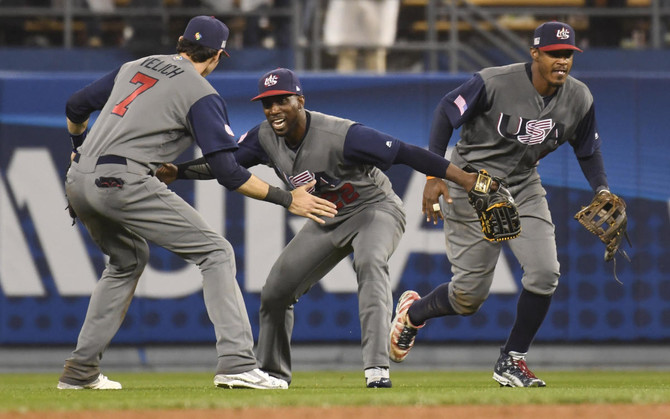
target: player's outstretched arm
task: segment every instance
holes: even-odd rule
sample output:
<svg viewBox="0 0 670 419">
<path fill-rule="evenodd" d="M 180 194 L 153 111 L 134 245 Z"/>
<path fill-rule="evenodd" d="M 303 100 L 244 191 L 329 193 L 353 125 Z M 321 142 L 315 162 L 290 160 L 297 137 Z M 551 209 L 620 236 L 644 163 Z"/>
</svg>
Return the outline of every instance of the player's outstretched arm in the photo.
<svg viewBox="0 0 670 419">
<path fill-rule="evenodd" d="M 311 195 L 307 190 L 315 185 L 315 180 L 290 192 L 267 184 L 259 178 L 252 174 L 248 181 L 235 190 L 249 197 L 274 203 L 283 206 L 288 209 L 291 213 L 311 219 L 321 224 L 326 223 L 321 217 L 333 218 L 337 214 L 336 205 L 324 199 Z"/>
<path fill-rule="evenodd" d="M 157 178 L 167 184 L 179 178 L 200 179 L 211 179 L 215 178 L 226 188 L 237 191 L 249 197 L 274 203 L 283 206 L 288 209 L 291 213 L 311 219 L 322 224 L 326 222 L 320 217 L 333 218 L 337 213 L 336 206 L 331 202 L 313 195 L 307 191 L 315 185 L 315 180 L 290 192 L 269 185 L 237 164 L 231 152 L 220 152 L 209 155 L 209 160 L 202 158 L 176 166 L 169 163 L 163 164 L 156 172 Z M 231 178 L 246 179 L 243 183 L 231 183 Z M 242 170 L 234 170 L 236 167 Z"/>
</svg>

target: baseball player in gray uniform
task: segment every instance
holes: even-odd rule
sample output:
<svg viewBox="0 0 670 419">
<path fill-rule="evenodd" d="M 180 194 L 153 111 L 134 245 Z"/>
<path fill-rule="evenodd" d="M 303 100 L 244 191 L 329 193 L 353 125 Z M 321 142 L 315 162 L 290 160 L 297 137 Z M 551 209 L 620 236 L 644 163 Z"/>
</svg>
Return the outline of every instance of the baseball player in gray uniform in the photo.
<svg viewBox="0 0 670 419">
<path fill-rule="evenodd" d="M 149 56 L 127 63 L 77 92 L 68 100 L 66 110 L 68 126 L 73 143 L 73 161 L 66 178 L 66 193 L 70 204 L 98 246 L 110 259 L 93 292 L 76 347 L 66 362 L 57 387 L 61 389 L 120 389 L 122 385 L 100 374 L 99 364 L 102 354 L 122 323 L 141 274 L 149 259 L 147 240 L 168 249 L 188 262 L 197 265 L 202 273 L 205 305 L 215 329 L 218 360 L 214 382 L 219 387 L 234 388 L 281 389 L 289 387 L 285 381 L 270 376 L 259 369 L 253 351 L 253 337 L 244 302 L 235 277 L 235 261 L 232 246 L 209 226 L 196 210 L 151 174 L 160 163 L 172 161 L 195 141 L 199 145 L 217 180 L 226 187 L 251 197 L 283 205 L 292 212 L 322 223 L 321 216 L 332 217 L 336 212 L 335 205 L 308 193 L 305 187 L 289 192 L 270 186 L 239 165 L 232 155 L 237 145 L 229 124 L 224 101 L 204 78 L 215 69 L 223 53 L 230 30 L 214 17 L 200 16 L 191 19 L 177 45 L 177 54 Z M 99 116 L 86 139 L 86 131 L 90 114 L 99 109 Z"/>
<path fill-rule="evenodd" d="M 445 159 L 422 148 L 407 144 L 389 135 L 350 120 L 306 110 L 302 87 L 298 78 L 291 70 L 280 68 L 262 75 L 258 84 L 259 94 L 251 100 L 262 102 L 266 120 L 242 136 L 235 157 L 242 166 L 249 167 L 259 164 L 270 165 L 290 189 L 317 180 L 313 193 L 336 204 L 339 213 L 333 218 L 326 219 L 324 225 L 308 222 L 292 239 L 273 266 L 261 293 L 260 325 L 257 355 L 263 370 L 290 383 L 292 378 L 290 341 L 294 322 L 293 304 L 342 260 L 352 253 L 358 284 L 359 316 L 362 333 L 362 349 L 366 386 L 370 388 L 391 387 L 389 375 L 389 337 L 392 302 L 388 262 L 404 232 L 405 216 L 401 200 L 393 191 L 390 181 L 383 171 L 395 164 L 404 164 L 428 175 L 449 179 L 469 191 L 477 175 L 465 172 Z M 172 167 L 172 175 L 181 178 L 202 178 L 207 169 L 202 167 L 202 159 Z"/>
<path fill-rule="evenodd" d="M 567 141 L 571 144 L 585 177 L 595 193 L 608 188 L 600 147 L 592 95 L 586 85 L 570 76 L 574 51 L 581 51 L 575 44 L 574 28 L 562 22 L 547 22 L 536 28 L 530 50 L 531 62 L 483 69 L 468 81 L 443 97 L 435 112 L 430 135 L 430 151 L 443 156 L 454 128 L 461 127 L 461 137 L 451 155 L 452 163 L 473 170 L 487 168 L 493 175 L 506 179 L 519 211 L 521 223 L 521 235 L 507 243 L 523 269 L 522 286 L 514 325 L 494 367 L 493 378 L 502 385 L 516 387 L 543 387 L 546 383 L 531 372 L 525 361 L 526 354 L 548 311 L 559 277 L 559 268 L 553 224 L 545 195 L 536 167 L 540 159 Z M 415 291 L 407 291 L 399 299 L 393 324 L 391 358 L 398 362 L 404 360 L 412 346 L 418 330 L 430 318 L 449 315 L 470 315 L 476 312 L 488 296 L 502 244 L 484 240 L 475 212 L 467 201 L 467 193 L 456 184 L 428 178 L 424 191 L 423 209 L 428 221 L 444 218 L 447 255 L 452 265 L 452 281 L 439 286 L 421 299 Z"/>
</svg>

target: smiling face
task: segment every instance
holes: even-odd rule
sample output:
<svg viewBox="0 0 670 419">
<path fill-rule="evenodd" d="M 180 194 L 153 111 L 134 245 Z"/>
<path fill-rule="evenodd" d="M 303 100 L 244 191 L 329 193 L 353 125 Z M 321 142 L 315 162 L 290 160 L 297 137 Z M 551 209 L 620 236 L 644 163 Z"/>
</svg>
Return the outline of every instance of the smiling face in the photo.
<svg viewBox="0 0 670 419">
<path fill-rule="evenodd" d="M 306 127 L 306 117 L 304 109 L 304 96 L 296 95 L 280 95 L 262 98 L 262 105 L 266 118 L 276 135 L 284 137 L 290 145 L 298 145 L 304 136 Z"/>
<path fill-rule="evenodd" d="M 532 82 L 537 91 L 543 96 L 547 96 L 552 94 L 565 83 L 572 67 L 574 51 L 567 49 L 548 51 L 542 51 L 536 48 L 531 48 L 532 66 Z"/>
</svg>

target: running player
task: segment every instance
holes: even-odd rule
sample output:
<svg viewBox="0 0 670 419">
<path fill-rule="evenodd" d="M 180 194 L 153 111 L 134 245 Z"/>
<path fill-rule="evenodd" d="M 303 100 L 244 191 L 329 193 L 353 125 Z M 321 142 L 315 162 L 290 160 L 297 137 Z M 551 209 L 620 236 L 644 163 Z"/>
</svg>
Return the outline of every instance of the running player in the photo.
<svg viewBox="0 0 670 419">
<path fill-rule="evenodd" d="M 539 160 L 565 142 L 570 143 L 586 178 L 596 193 L 608 187 L 600 147 L 592 95 L 586 85 L 570 76 L 575 51 L 581 51 L 575 44 L 574 28 L 562 22 L 547 22 L 536 28 L 530 53 L 531 62 L 484 69 L 444 97 L 435 111 L 430 136 L 430 151 L 444 156 L 454 128 L 461 127 L 461 136 L 451 156 L 453 163 L 472 170 L 486 168 L 493 175 L 506 179 L 519 210 L 522 230 L 520 236 L 507 242 L 523 268 L 522 289 L 517 306 L 516 320 L 495 364 L 493 378 L 502 385 L 516 387 L 543 387 L 546 383 L 534 375 L 526 365 L 526 354 L 547 313 L 559 279 L 559 268 L 553 224 L 545 195 L 536 167 Z M 430 318 L 449 315 L 470 315 L 476 312 L 487 298 L 502 245 L 483 240 L 475 212 L 468 204 L 467 193 L 457 184 L 428 178 L 423 195 L 423 210 L 429 221 L 444 217 L 447 255 L 452 265 L 452 281 L 439 286 L 421 299 L 415 291 L 406 291 L 399 300 L 391 334 L 391 359 L 397 362 L 403 361 L 411 348 L 418 330 Z"/>
<path fill-rule="evenodd" d="M 94 241 L 110 259 L 92 295 L 76 348 L 66 362 L 58 384 L 58 389 L 121 389 L 121 384 L 102 375 L 99 366 L 102 354 L 121 325 L 143 270 L 149 259 L 147 240 L 168 249 L 188 262 L 199 266 L 202 273 L 205 304 L 216 333 L 218 360 L 214 382 L 219 387 L 243 387 L 263 389 L 287 389 L 286 381 L 271 377 L 259 369 L 253 351 L 253 336 L 242 296 L 235 278 L 235 258 L 231 244 L 212 229 L 194 209 L 152 175 L 159 162 L 172 161 L 195 141 L 199 145 L 217 180 L 225 187 L 251 197 L 283 205 L 290 211 L 322 223 L 321 216 L 332 217 L 336 212 L 333 204 L 308 193 L 305 186 L 290 192 L 270 186 L 238 165 L 232 154 L 237 145 L 229 124 L 224 101 L 204 78 L 216 68 L 222 54 L 226 55 L 225 46 L 230 30 L 214 17 L 199 16 L 191 19 L 177 45 L 177 54 L 149 56 L 127 63 L 77 92 L 68 100 L 66 110 L 68 128 L 73 140 L 73 161 L 66 178 L 66 193 L 71 206 L 86 227 Z M 86 134 L 90 113 L 101 111 L 87 138 Z"/>
</svg>

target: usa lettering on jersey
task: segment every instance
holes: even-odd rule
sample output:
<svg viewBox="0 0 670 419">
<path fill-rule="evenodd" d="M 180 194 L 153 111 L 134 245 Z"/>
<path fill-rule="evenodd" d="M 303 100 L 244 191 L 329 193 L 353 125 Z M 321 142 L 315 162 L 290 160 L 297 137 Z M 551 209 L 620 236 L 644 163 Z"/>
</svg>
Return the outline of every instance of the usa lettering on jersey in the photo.
<svg viewBox="0 0 670 419">
<path fill-rule="evenodd" d="M 289 176 L 288 179 L 291 184 L 295 188 L 299 187 L 308 183 L 315 179 L 314 174 L 306 170 L 294 176 Z M 307 190 L 311 194 L 316 188 L 312 187 Z"/>
<path fill-rule="evenodd" d="M 318 180 L 314 187 L 307 190 L 310 194 L 316 190 L 318 191 L 325 187 L 329 189 L 337 187 L 341 182 L 341 180 L 331 177 L 324 172 L 312 173 L 308 169 L 296 175 L 290 176 L 284 176 L 292 186 L 296 188 L 310 182 L 315 179 Z"/>
<path fill-rule="evenodd" d="M 518 124 L 515 132 L 509 132 L 507 128 L 511 119 L 510 116 L 501 113 L 497 128 L 499 134 L 505 138 L 514 139 L 524 144 L 531 145 L 541 144 L 548 138 L 556 126 L 552 119 L 536 120 L 531 120 L 523 118 L 518 118 Z M 553 132 L 555 138 L 558 138 L 558 128 Z"/>
</svg>

